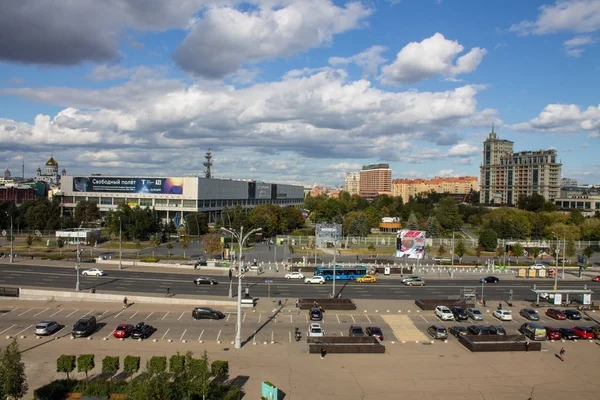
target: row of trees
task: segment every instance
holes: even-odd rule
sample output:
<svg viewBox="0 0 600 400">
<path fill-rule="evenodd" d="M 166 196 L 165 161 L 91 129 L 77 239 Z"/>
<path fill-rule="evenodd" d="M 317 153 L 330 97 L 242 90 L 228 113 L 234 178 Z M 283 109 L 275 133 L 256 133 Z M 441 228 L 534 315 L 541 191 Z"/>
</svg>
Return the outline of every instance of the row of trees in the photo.
<svg viewBox="0 0 600 400">
<path fill-rule="evenodd" d="M 21 356 L 17 342 L 14 339 L 10 344 L 6 346 L 0 354 L 0 400 L 11 399 L 20 399 L 26 394 L 28 387 L 25 371 L 25 366 L 21 359 Z"/>
</svg>

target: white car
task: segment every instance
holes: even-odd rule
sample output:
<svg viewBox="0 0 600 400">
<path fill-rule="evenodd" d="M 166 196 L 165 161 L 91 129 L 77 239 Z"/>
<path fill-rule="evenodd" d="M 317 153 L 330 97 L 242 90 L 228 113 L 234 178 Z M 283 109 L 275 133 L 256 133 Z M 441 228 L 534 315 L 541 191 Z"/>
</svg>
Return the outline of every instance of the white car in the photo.
<svg viewBox="0 0 600 400">
<path fill-rule="evenodd" d="M 408 286 L 425 286 L 425 281 L 419 278 L 418 279 L 414 279 L 406 281 L 404 284 Z"/>
<path fill-rule="evenodd" d="M 325 336 L 325 332 L 324 331 L 321 327 L 319 323 L 311 323 L 309 327 L 308 334 L 309 337 L 321 337 Z"/>
<path fill-rule="evenodd" d="M 402 283 L 405 283 L 412 280 L 415 280 L 422 279 L 418 276 L 406 276 L 408 277 L 403 277 L 401 280 Z"/>
<path fill-rule="evenodd" d="M 546 265 L 537 263 L 530 266 L 530 269 L 537 270 L 541 270 L 546 269 Z"/>
<path fill-rule="evenodd" d="M 326 282 L 324 277 L 320 276 L 311 276 L 313 277 L 306 278 L 304 279 L 304 283 L 307 284 L 323 284 Z"/>
<path fill-rule="evenodd" d="M 452 312 L 448 307 L 444 306 L 437 306 L 435 309 L 435 315 L 441 319 L 444 320 L 448 320 L 452 321 L 454 320 L 454 316 Z"/>
<path fill-rule="evenodd" d="M 285 278 L 288 279 L 304 279 L 304 275 L 300 272 L 295 271 L 285 275 Z"/>
<path fill-rule="evenodd" d="M 498 309 L 493 312 L 493 316 L 503 321 L 511 321 L 512 319 L 512 314 L 510 310 L 502 310 Z"/>
<path fill-rule="evenodd" d="M 104 276 L 105 274 L 106 273 L 102 270 L 97 268 L 91 268 L 93 269 L 86 270 L 82 272 L 82 275 L 87 276 Z"/>
</svg>

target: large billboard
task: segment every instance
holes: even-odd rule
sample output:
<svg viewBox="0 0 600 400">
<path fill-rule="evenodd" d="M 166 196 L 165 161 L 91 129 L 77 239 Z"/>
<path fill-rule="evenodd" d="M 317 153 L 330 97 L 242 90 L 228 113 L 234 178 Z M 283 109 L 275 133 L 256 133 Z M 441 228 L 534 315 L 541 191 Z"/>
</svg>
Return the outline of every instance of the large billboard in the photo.
<svg viewBox="0 0 600 400">
<path fill-rule="evenodd" d="M 170 194 L 183 195 L 183 178 L 144 178 L 122 177 L 109 177 L 94 176 L 90 177 L 73 177 L 73 192 L 111 193 Z"/>
<path fill-rule="evenodd" d="M 317 247 L 326 247 L 329 242 L 333 247 L 342 240 L 342 224 L 334 224 L 318 223 L 315 228 L 316 244 Z"/>
<path fill-rule="evenodd" d="M 397 235 L 397 244 L 396 257 L 404 257 L 418 259 L 422 259 L 424 254 L 425 241 L 426 231 L 414 231 L 405 229 L 400 231 Z"/>
<path fill-rule="evenodd" d="M 277 184 L 271 184 L 255 182 L 249 182 L 248 187 L 248 199 L 273 199 L 277 198 Z"/>
</svg>

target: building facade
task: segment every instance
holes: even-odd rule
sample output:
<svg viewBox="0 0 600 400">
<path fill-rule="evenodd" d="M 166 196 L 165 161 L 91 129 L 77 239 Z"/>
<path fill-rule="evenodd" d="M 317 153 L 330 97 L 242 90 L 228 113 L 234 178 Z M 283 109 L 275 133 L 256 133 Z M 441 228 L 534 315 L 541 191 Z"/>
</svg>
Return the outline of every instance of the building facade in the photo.
<svg viewBox="0 0 600 400">
<path fill-rule="evenodd" d="M 220 179 L 212 179 L 200 177 L 155 177 L 75 176 L 63 175 L 61 179 L 60 191 L 54 194 L 60 199 L 63 212 L 70 213 L 80 201 L 87 201 L 96 203 L 101 212 L 116 210 L 119 205 L 126 204 L 132 207 L 138 206 L 142 208 L 149 207 L 155 210 L 163 221 L 174 221 L 177 226 L 188 212 L 203 212 L 207 214 L 209 222 L 213 222 L 220 218 L 222 209 L 240 206 L 246 210 L 261 204 L 273 204 L 283 206 L 299 206 L 303 204 L 304 192 L 303 186 Z"/>
<path fill-rule="evenodd" d="M 59 166 L 57 162 L 52 155 L 51 158 L 47 161 L 45 165 L 45 170 L 43 174 L 41 168 L 38 167 L 34 181 L 37 182 L 45 182 L 49 185 L 58 186 L 60 183 L 61 176 L 59 174 Z M 64 168 L 61 175 L 66 175 L 66 171 Z"/>
<path fill-rule="evenodd" d="M 359 183 L 359 196 L 367 198 L 374 198 L 383 194 L 390 195 L 392 194 L 391 185 L 391 176 L 392 172 L 388 164 L 375 164 L 373 165 L 363 166 L 360 172 Z"/>
<path fill-rule="evenodd" d="M 461 194 L 465 195 L 473 191 L 479 191 L 478 177 L 469 176 L 465 177 L 452 177 L 446 178 L 440 177 L 436 177 L 432 179 L 397 179 L 392 182 L 392 196 L 402 197 L 403 203 L 408 202 L 410 198 L 419 194 L 423 194 L 431 192 L 455 194 Z"/>
<path fill-rule="evenodd" d="M 569 186 L 561 188 L 559 197 L 554 200 L 555 205 L 562 210 L 579 210 L 585 215 L 590 216 L 595 215 L 596 212 L 600 212 L 600 187 L 593 185 L 569 185 Z"/>
<path fill-rule="evenodd" d="M 351 172 L 346 174 L 344 184 L 344 188 L 343 190 L 347 192 L 351 195 L 358 195 L 360 192 L 360 173 L 358 172 Z"/>
<path fill-rule="evenodd" d="M 561 169 L 562 165 L 558 162 L 556 150 L 523 151 L 513 154 L 513 142 L 505 140 L 498 139 L 493 129 L 483 145 L 482 163 L 480 169 L 480 202 L 484 204 L 515 205 L 521 197 L 537 194 L 541 195 L 548 201 L 553 201 L 559 196 L 560 188 Z"/>
</svg>

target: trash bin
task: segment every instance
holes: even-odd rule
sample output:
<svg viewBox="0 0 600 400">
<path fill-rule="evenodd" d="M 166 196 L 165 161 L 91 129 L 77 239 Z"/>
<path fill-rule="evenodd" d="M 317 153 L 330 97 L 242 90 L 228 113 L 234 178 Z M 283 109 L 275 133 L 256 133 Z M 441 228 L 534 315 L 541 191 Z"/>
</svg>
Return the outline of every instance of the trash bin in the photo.
<svg viewBox="0 0 600 400">
<path fill-rule="evenodd" d="M 388 266 L 387 265 L 384 269 L 384 275 L 390 275 L 391 273 L 391 268 Z"/>
</svg>

